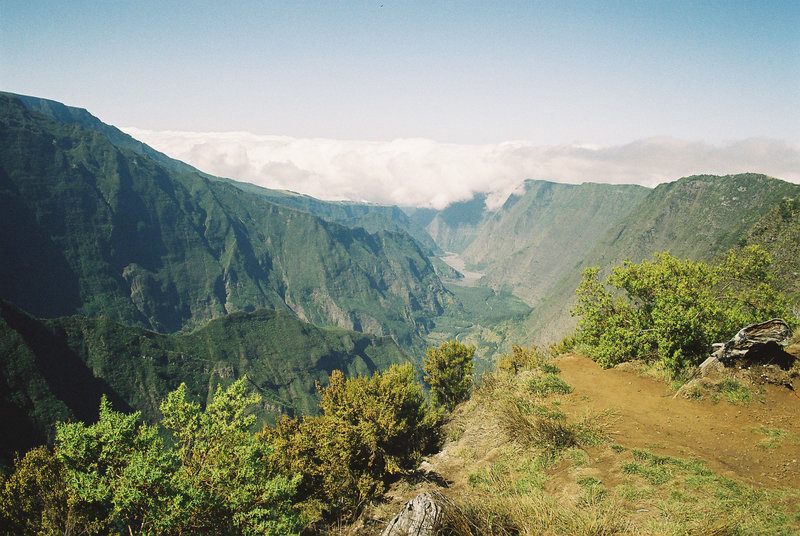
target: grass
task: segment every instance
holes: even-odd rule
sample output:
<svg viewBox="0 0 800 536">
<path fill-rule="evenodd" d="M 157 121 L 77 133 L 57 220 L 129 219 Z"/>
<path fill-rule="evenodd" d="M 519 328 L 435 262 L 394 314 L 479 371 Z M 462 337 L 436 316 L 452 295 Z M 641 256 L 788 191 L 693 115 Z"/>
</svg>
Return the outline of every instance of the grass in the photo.
<svg viewBox="0 0 800 536">
<path fill-rule="evenodd" d="M 753 398 L 752 391 L 738 382 L 737 380 L 729 378 L 724 378 L 717 386 L 720 392 L 730 404 L 741 405 L 746 405 L 752 402 Z"/>
<path fill-rule="evenodd" d="M 580 399 L 563 380 L 537 367 L 513 374 L 498 372 L 486 377 L 472 399 L 460 411 L 454 422 L 462 431 L 458 444 L 448 448 L 451 453 L 463 452 L 471 457 L 462 464 L 470 469 L 459 486 L 457 475 L 437 534 L 441 536 L 582 535 L 640 534 L 645 535 L 779 535 L 800 534 L 800 493 L 796 490 L 769 490 L 753 488 L 713 472 L 702 460 L 663 455 L 663 447 L 654 443 L 645 449 L 608 442 L 606 431 L 614 415 L 579 413 Z M 764 428 L 756 431 L 777 445 L 795 438 L 779 428 Z M 732 383 L 716 392 L 721 397 L 730 392 L 734 402 L 744 399 L 739 387 Z"/>
<path fill-rule="evenodd" d="M 800 445 L 800 436 L 779 428 L 762 427 L 753 431 L 765 435 L 756 445 L 760 448 L 770 450 L 779 448 L 785 440 L 791 440 L 795 445 Z"/>
<path fill-rule="evenodd" d="M 556 375 L 552 373 L 546 373 L 544 374 L 531 376 L 527 382 L 527 389 L 532 393 L 541 396 L 545 396 L 551 394 L 568 394 L 572 392 L 572 388 L 566 382 Z"/>
<path fill-rule="evenodd" d="M 689 399 L 702 400 L 707 399 L 715 403 L 717 403 L 724 399 L 731 404 L 741 406 L 746 406 L 757 400 L 757 389 L 744 385 L 735 378 L 727 377 L 716 383 L 704 381 L 695 382 L 689 385 L 685 391 L 684 396 Z"/>
</svg>

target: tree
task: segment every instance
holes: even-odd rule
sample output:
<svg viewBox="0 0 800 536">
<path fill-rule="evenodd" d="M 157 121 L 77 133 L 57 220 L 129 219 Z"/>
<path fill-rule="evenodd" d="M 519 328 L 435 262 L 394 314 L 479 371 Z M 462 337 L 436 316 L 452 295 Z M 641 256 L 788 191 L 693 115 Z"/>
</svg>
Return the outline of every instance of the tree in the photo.
<svg viewBox="0 0 800 536">
<path fill-rule="evenodd" d="M 162 422 L 169 440 L 163 441 L 157 427 L 139 423 L 139 412 L 128 415 L 113 411 L 105 398 L 101 401 L 99 422 L 88 426 L 82 423 L 58 424 L 56 439 L 56 451 L 63 470 L 67 489 L 80 506 L 100 511 L 110 527 L 120 527 L 131 536 L 138 534 L 157 535 L 164 534 L 277 535 L 298 534 L 304 524 L 291 505 L 298 479 L 275 472 L 268 462 L 272 447 L 250 432 L 254 419 L 246 410 L 260 401 L 260 396 L 247 394 L 243 378 L 226 389 L 218 388 L 212 401 L 203 409 L 196 403 L 187 401 L 185 384 L 169 394 L 161 406 Z"/>
<path fill-rule="evenodd" d="M 757 246 L 750 246 L 738 253 L 730 252 L 720 264 L 710 265 L 702 261 L 679 260 L 667 252 L 655 254 L 653 260 L 635 264 L 628 261 L 613 268 L 605 283 L 600 283 L 598 267 L 584 270 L 583 279 L 576 292 L 577 303 L 571 314 L 581 316 L 575 338 L 603 367 L 634 359 L 659 360 L 674 374 L 705 357 L 712 342 L 721 342 L 731 338 L 742 326 L 778 316 L 791 320 L 785 301 L 772 286 L 768 271 L 769 256 Z"/>
<path fill-rule="evenodd" d="M 457 341 L 444 342 L 437 348 L 431 347 L 427 349 L 427 356 L 423 363 L 426 375 L 425 380 L 431 388 L 431 400 L 434 405 L 439 406 L 450 412 L 457 404 L 463 401 L 468 397 L 473 384 L 472 375 L 474 365 L 472 360 L 475 350 L 475 346 L 467 346 Z"/>
<path fill-rule="evenodd" d="M 28 451 L 23 458 L 15 458 L 14 470 L 5 481 L 0 475 L 0 524 L 3 534 L 97 534 L 109 532 L 106 520 L 102 513 L 83 508 L 76 496 L 67 490 L 63 467 L 53 452 L 43 445 Z"/>
<path fill-rule="evenodd" d="M 364 502 L 384 490 L 387 480 L 398 472 L 416 467 L 429 432 L 426 419 L 427 409 L 421 387 L 416 383 L 412 366 L 408 363 L 404 365 L 393 365 L 385 372 L 377 372 L 371 377 L 360 376 L 346 379 L 341 371 L 333 371 L 328 386 L 319 389 L 321 415 L 300 420 L 284 418 L 275 429 L 265 428 L 265 438 L 276 446 L 272 460 L 286 472 L 303 474 L 300 493 L 307 511 L 315 518 L 323 515 L 353 517 Z"/>
<path fill-rule="evenodd" d="M 184 384 L 168 395 L 161 407 L 163 427 L 172 432 L 174 453 L 177 464 L 171 482 L 176 494 L 168 517 L 171 524 L 193 534 L 285 535 L 298 533 L 302 527 L 302 521 L 292 508 L 291 502 L 298 480 L 273 471 L 268 461 L 272 447 L 249 431 L 256 418 L 246 410 L 260 402 L 261 398 L 256 394 L 248 395 L 244 377 L 223 390 L 220 385 L 211 401 L 203 411 L 198 404 L 186 400 L 186 388 Z"/>
<path fill-rule="evenodd" d="M 88 426 L 82 423 L 59 423 L 56 434 L 56 454 L 63 467 L 68 491 L 78 500 L 82 507 L 104 512 L 109 524 L 121 523 L 129 534 L 162 534 L 169 528 L 165 523 L 165 516 L 170 503 L 170 456 L 154 425 L 139 424 L 140 413 L 126 414 L 113 411 L 107 399 L 102 397 L 98 422 Z"/>
</svg>

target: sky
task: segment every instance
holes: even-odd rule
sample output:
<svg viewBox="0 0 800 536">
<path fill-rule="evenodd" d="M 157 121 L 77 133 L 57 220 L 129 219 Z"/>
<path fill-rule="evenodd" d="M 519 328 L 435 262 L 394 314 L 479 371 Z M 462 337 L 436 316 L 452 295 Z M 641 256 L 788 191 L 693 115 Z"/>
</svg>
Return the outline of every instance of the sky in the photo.
<svg viewBox="0 0 800 536">
<path fill-rule="evenodd" d="M 450 1 L 219 2 L 125 1 L 69 2 L 0 0 L 0 90 L 48 98 L 82 108 L 165 152 L 213 173 L 324 197 L 439 206 L 481 190 L 501 194 L 528 177 L 565 181 L 635 182 L 652 185 L 693 173 L 761 172 L 800 182 L 800 1 L 530 1 L 520 2 Z"/>
</svg>

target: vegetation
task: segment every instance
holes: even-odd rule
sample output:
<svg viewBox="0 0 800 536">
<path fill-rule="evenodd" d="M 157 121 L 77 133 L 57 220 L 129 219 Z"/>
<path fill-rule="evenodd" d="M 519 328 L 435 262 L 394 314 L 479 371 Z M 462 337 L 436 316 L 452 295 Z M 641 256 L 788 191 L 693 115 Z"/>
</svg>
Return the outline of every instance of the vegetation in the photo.
<svg viewBox="0 0 800 536">
<path fill-rule="evenodd" d="M 321 390 L 320 416 L 300 419 L 284 418 L 275 429 L 266 428 L 264 433 L 268 441 L 276 446 L 271 461 L 287 473 L 303 475 L 298 495 L 304 509 L 312 519 L 331 518 L 352 519 L 366 501 L 383 492 L 390 478 L 403 471 L 415 468 L 434 431 L 420 386 L 415 381 L 413 368 L 407 364 L 402 366 L 395 365 L 382 373 L 377 372 L 372 376 L 347 379 L 339 372 L 333 374 L 329 385 Z"/>
<path fill-rule="evenodd" d="M 27 108 L 18 98 L 0 94 L 0 159 L 4 179 L 0 185 L 0 210 L 6 224 L 0 232 L 0 256 L 16 260 L 0 265 L 0 296 L 41 318 L 80 314 L 93 317 L 104 315 L 115 321 L 168 333 L 191 330 L 227 313 L 268 308 L 290 311 L 308 322 L 382 335 L 390 334 L 405 347 L 421 346 L 430 321 L 450 299 L 420 245 L 405 232 L 379 231 L 374 234 L 321 219 L 310 212 L 276 204 L 228 183 L 167 165 L 163 161 L 118 145 L 101 128 L 84 128 L 81 122 L 64 122 Z M 59 281 L 59 285 L 41 285 L 50 279 Z"/>
<path fill-rule="evenodd" d="M 599 267 L 585 270 L 582 282 L 576 292 L 578 302 L 572 313 L 580 316 L 576 339 L 596 361 L 605 366 L 632 360 L 659 361 L 675 374 L 706 356 L 712 342 L 725 342 L 743 326 L 776 317 L 792 318 L 783 298 L 772 286 L 768 268 L 771 259 L 761 248 L 750 246 L 739 252 L 730 252 L 720 264 L 710 265 L 702 261 L 679 260 L 668 253 L 656 254 L 653 260 L 635 264 L 628 262 L 614 268 L 604 284 L 600 282 Z"/>
<path fill-rule="evenodd" d="M 69 420 L 96 421 L 98 400 L 104 394 L 122 411 L 140 410 L 146 421 L 152 423 L 160 418 L 159 401 L 182 383 L 186 384 L 187 393 L 207 403 L 219 384 L 225 386 L 246 375 L 251 386 L 257 389 L 263 399 L 259 420 L 272 422 L 282 413 L 302 415 L 316 413 L 318 400 L 315 382 L 326 385 L 332 370 L 341 370 L 348 376 L 372 373 L 409 358 L 389 337 L 378 337 L 336 328 L 320 328 L 301 321 L 288 312 L 267 310 L 229 314 L 187 335 L 163 335 L 139 328 L 124 326 L 103 318 L 68 317 L 54 320 L 35 319 L 12 305 L 0 301 L 0 387 L 0 425 L 17 433 L 0 435 L 0 463 L 11 461 L 11 454 L 54 439 L 55 422 Z"/>
<path fill-rule="evenodd" d="M 768 252 L 773 261 L 769 268 L 775 282 L 775 286 L 785 295 L 795 315 L 800 317 L 800 273 L 797 269 L 797 260 L 800 256 L 800 196 L 792 199 L 785 199 L 770 211 L 752 228 L 747 236 L 742 241 L 742 248 L 748 244 L 760 246 Z"/>
<path fill-rule="evenodd" d="M 563 335 L 563 307 L 578 282 L 571 267 L 593 261 L 578 288 L 578 332 L 550 350 L 585 349 L 605 366 L 637 358 L 673 376 L 705 356 L 710 342 L 724 341 L 743 325 L 781 315 L 792 323 L 800 306 L 797 272 L 800 187 L 760 175 L 690 177 L 650 190 L 635 186 L 569 185 L 532 181 L 490 213 L 483 193 L 438 212 L 420 211 L 411 219 L 395 207 L 326 202 L 211 177 L 150 149 L 85 112 L 48 101 L 0 94 L 0 250 L 12 263 L 0 263 L 0 296 L 52 320 L 38 319 L 0 300 L 0 430 L 0 458 L 37 444 L 0 475 L 0 532 L 12 534 L 245 535 L 332 532 L 351 522 L 404 475 L 412 483 L 421 459 L 447 437 L 446 462 L 458 470 L 439 533 L 452 535 L 551 534 L 789 534 L 798 527 L 796 490 L 758 490 L 713 473 L 703 462 L 625 446 L 623 436 L 609 444 L 614 414 L 581 412 L 572 388 L 546 353 L 535 347 L 507 346 L 514 338 Z M 420 225 L 487 275 L 494 288 L 443 287 L 428 256 L 440 251 Z M 798 444 L 798 434 L 769 425 L 754 431 L 753 445 L 775 454 Z M 744 405 L 757 398 L 754 391 L 727 377 L 709 389 L 710 397 Z M 422 365 L 431 394 L 428 401 L 403 350 L 422 350 L 425 339 L 432 344 Z M 510 350 L 473 386 L 476 346 L 484 355 Z M 439 274 L 457 275 L 439 263 Z"/>
<path fill-rule="evenodd" d="M 54 453 L 42 448 L 32 450 L 21 460 L 17 460 L 15 470 L 0 490 L 0 520 L 5 527 L 20 528 L 12 534 L 33 533 L 161 535 L 171 534 L 280 535 L 297 534 L 305 523 L 291 503 L 299 479 L 273 471 L 267 461 L 273 447 L 249 431 L 255 417 L 246 410 L 260 401 L 258 395 L 247 395 L 245 380 L 239 380 L 226 389 L 219 388 L 210 404 L 203 410 L 196 404 L 186 400 L 183 386 L 169 395 L 162 405 L 163 419 L 158 427 L 140 423 L 140 413 L 125 414 L 113 411 L 107 400 L 102 400 L 99 419 L 95 424 L 65 423 L 59 425 Z"/>
<path fill-rule="evenodd" d="M 451 486 L 436 497 L 445 512 L 438 534 L 450 536 L 507 536 L 525 534 L 582 535 L 639 534 L 646 535 L 679 534 L 796 534 L 800 523 L 797 507 L 798 490 L 754 488 L 715 472 L 701 460 L 663 455 L 654 450 L 660 447 L 630 448 L 609 440 L 610 431 L 616 430 L 614 414 L 581 414 L 576 394 L 564 389 L 532 391 L 530 385 L 555 373 L 542 370 L 549 365 L 545 357 L 520 367 L 499 369 L 487 375 L 468 401 L 459 407 L 448 425 L 446 454 L 439 455 L 446 467 L 453 468 L 446 474 Z M 792 440 L 784 430 L 766 429 L 757 431 L 767 437 L 758 443 L 765 448 L 775 448 L 768 441 Z M 519 347 L 516 356 L 538 354 Z M 513 354 L 501 357 L 502 362 L 513 361 Z"/>
<path fill-rule="evenodd" d="M 334 370 L 326 387 L 318 383 L 320 415 L 282 419 L 275 427 L 267 425 L 258 434 L 252 432 L 262 397 L 248 392 L 249 381 L 245 377 L 215 391 L 204 410 L 183 384 L 166 396 L 159 408 L 162 417 L 154 424 L 142 423 L 140 412 L 116 412 L 103 396 L 96 423 L 68 422 L 58 424 L 53 452 L 41 447 L 16 460 L 14 473 L 0 482 L 0 523 L 29 532 L 160 534 L 295 534 L 310 521 L 353 520 L 365 503 L 384 492 L 390 480 L 417 466 L 423 453 L 437 445 L 444 410 L 429 407 L 410 362 L 367 376 L 347 377 Z M 437 384 L 440 403 L 466 397 L 464 377 L 445 375 L 448 382 Z M 453 342 L 443 347 L 437 357 L 452 356 L 461 372 L 471 370 L 472 348 Z"/>
<path fill-rule="evenodd" d="M 436 348 L 428 348 L 426 358 L 423 363 L 425 374 L 425 380 L 430 387 L 431 401 L 435 406 L 441 407 L 448 411 L 452 411 L 457 404 L 467 399 L 473 384 L 472 374 L 474 366 L 472 359 L 475 352 L 475 346 L 467 346 L 454 340 L 443 344 Z"/>
</svg>

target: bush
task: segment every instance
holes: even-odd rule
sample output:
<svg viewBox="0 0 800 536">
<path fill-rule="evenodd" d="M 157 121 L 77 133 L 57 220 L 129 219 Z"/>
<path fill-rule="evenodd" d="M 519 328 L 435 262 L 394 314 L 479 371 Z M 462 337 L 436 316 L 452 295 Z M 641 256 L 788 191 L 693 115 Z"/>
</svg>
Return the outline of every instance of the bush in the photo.
<svg viewBox="0 0 800 536">
<path fill-rule="evenodd" d="M 743 326 L 775 317 L 783 317 L 792 320 L 784 300 L 772 286 L 767 270 L 770 260 L 763 250 L 755 246 L 748 246 L 738 253 L 730 252 L 722 263 L 713 267 L 701 261 L 680 260 L 667 253 L 657 253 L 653 260 L 635 264 L 628 262 L 614 268 L 604 284 L 599 281 L 599 268 L 590 268 L 584 271 L 583 280 L 576 291 L 577 304 L 572 313 L 580 317 L 575 340 L 587 349 L 591 357 L 605 367 L 636 359 L 648 361 L 659 360 L 675 375 L 687 366 L 698 362 L 706 356 L 712 342 L 725 342 Z"/>
<path fill-rule="evenodd" d="M 388 480 L 392 475 L 415 467 L 432 432 L 422 389 L 415 381 L 414 371 L 410 363 L 400 366 L 394 365 L 382 373 L 377 372 L 371 377 L 358 377 L 346 379 L 340 371 L 333 371 L 328 386 L 321 390 L 320 416 L 297 419 L 284 418 L 275 429 L 265 429 L 266 437 L 275 442 L 274 461 L 286 471 L 303 475 L 299 494 L 311 516 L 319 517 L 324 514 L 351 517 L 364 501 L 383 491 Z"/>
<path fill-rule="evenodd" d="M 433 405 L 441 407 L 448 411 L 452 411 L 457 404 L 467 399 L 473 384 L 472 374 L 474 366 L 472 359 L 475 352 L 475 346 L 467 346 L 457 341 L 444 342 L 437 348 L 427 348 L 427 358 L 424 361 L 425 380 L 431 388 L 431 401 Z"/>
<path fill-rule="evenodd" d="M 272 448 L 248 431 L 255 418 L 246 409 L 260 401 L 260 396 L 247 394 L 244 380 L 239 380 L 225 390 L 220 387 L 205 410 L 185 399 L 185 385 L 170 394 L 161 406 L 166 442 L 157 427 L 139 423 L 139 412 L 128 415 L 113 411 L 105 399 L 101 402 L 99 422 L 88 426 L 82 423 L 59 423 L 56 436 L 56 451 L 70 498 L 78 507 L 104 513 L 97 518 L 130 534 L 136 532 L 154 535 L 165 534 L 276 535 L 297 534 L 304 524 L 291 505 L 297 481 L 273 472 L 266 459 Z M 88 534 L 114 532 L 103 530 L 83 530 Z"/>
</svg>

